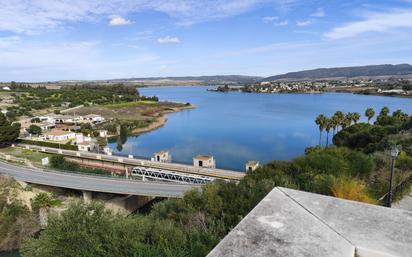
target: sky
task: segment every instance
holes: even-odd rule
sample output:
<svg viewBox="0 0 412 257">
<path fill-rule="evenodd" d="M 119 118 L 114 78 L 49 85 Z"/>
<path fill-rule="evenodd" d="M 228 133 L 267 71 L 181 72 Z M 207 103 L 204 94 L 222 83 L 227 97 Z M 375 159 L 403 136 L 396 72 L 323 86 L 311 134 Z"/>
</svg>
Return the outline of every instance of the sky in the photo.
<svg viewBox="0 0 412 257">
<path fill-rule="evenodd" d="M 232 74 L 266 76 L 313 68 L 381 64 L 412 63 L 412 0 L 209 0 L 4 0 L 0 0 L 0 81 L 28 81 L 85 80 L 142 77 L 214 75 Z"/>
</svg>

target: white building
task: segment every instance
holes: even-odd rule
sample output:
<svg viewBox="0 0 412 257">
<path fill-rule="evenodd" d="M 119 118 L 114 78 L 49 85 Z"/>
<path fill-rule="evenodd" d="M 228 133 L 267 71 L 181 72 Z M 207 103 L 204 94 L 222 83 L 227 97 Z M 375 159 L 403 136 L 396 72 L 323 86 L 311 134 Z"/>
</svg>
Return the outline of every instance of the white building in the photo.
<svg viewBox="0 0 412 257">
<path fill-rule="evenodd" d="M 171 156 L 168 151 L 160 151 L 154 154 L 154 161 L 161 162 L 171 162 Z"/>
<path fill-rule="evenodd" d="M 76 138 L 76 134 L 73 132 L 54 129 L 44 134 L 45 138 L 46 139 L 52 141 L 64 141 L 71 140 Z"/>
<path fill-rule="evenodd" d="M 198 155 L 193 158 L 193 165 L 196 167 L 211 168 L 215 168 L 216 166 L 215 160 L 213 156 L 202 155 Z"/>
<path fill-rule="evenodd" d="M 3 89 L 1 90 L 10 91 L 11 90 L 10 87 L 6 86 L 1 88 Z"/>
<path fill-rule="evenodd" d="M 97 150 L 98 147 L 95 141 L 91 140 L 93 141 L 86 141 L 79 143 L 77 143 L 78 149 L 79 151 L 88 152 Z"/>
<path fill-rule="evenodd" d="M 253 160 L 249 160 L 251 161 L 247 161 L 245 165 L 245 168 L 246 172 L 250 172 L 256 170 L 259 166 L 260 165 L 259 161 Z"/>
<path fill-rule="evenodd" d="M 96 114 L 90 114 L 83 116 L 83 120 L 86 121 L 94 123 L 103 122 L 105 120 L 104 117 L 101 116 Z"/>
</svg>

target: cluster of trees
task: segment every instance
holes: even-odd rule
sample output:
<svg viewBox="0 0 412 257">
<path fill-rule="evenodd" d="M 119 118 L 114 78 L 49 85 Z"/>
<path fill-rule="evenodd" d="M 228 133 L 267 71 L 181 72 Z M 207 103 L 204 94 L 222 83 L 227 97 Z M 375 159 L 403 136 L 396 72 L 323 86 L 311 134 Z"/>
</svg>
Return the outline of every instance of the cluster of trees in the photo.
<svg viewBox="0 0 412 257">
<path fill-rule="evenodd" d="M 141 99 L 138 90 L 134 87 L 118 84 L 109 86 L 95 85 L 84 85 L 64 86 L 59 89 L 48 89 L 44 87 L 39 87 L 35 88 L 22 84 L 15 84 L 11 86 L 13 92 L 15 106 L 8 107 L 8 116 L 15 118 L 24 115 L 30 116 L 32 110 L 37 110 L 54 107 L 60 107 L 63 105 L 68 105 L 68 107 L 72 107 L 83 104 L 89 105 L 94 104 L 100 105 L 104 104 L 135 101 Z M 143 99 L 158 100 L 157 98 L 145 98 Z"/>
<path fill-rule="evenodd" d="M 360 120 L 360 114 L 356 112 L 343 113 L 342 111 L 338 111 L 334 114 L 330 118 L 323 114 L 318 115 L 315 120 L 315 123 L 318 125 L 320 134 L 319 141 L 319 146 L 322 146 L 322 135 L 325 130 L 326 132 L 326 146 L 329 147 L 329 135 L 331 130 L 333 130 L 333 137 L 340 129 L 344 129 L 350 126 L 354 123 L 355 124 Z"/>
<path fill-rule="evenodd" d="M 369 194 L 368 178 L 372 176 L 375 168 L 373 158 L 361 152 L 348 149 L 334 147 L 324 148 L 317 147 L 308 150 L 305 155 L 290 161 L 273 161 L 253 172 L 248 173 L 240 183 L 229 183 L 221 181 L 205 185 L 202 189 L 189 192 L 181 199 L 168 199 L 155 204 L 147 215 L 138 214 L 126 216 L 114 215 L 97 204 L 88 205 L 77 203 L 60 216 L 52 217 L 49 222 L 49 226 L 38 238 L 29 240 L 23 249 L 23 257 L 54 256 L 58 253 L 62 256 L 185 256 L 189 257 L 205 256 L 230 230 L 240 222 L 262 198 L 276 186 L 293 188 L 372 203 L 376 202 L 375 198 Z"/>
<path fill-rule="evenodd" d="M 388 107 L 383 107 L 378 115 L 374 124 L 364 123 L 357 124 L 337 133 L 334 138 L 333 141 L 336 146 L 349 147 L 349 148 L 362 151 L 366 153 L 372 153 L 378 151 L 383 151 L 393 145 L 397 145 L 399 147 L 409 155 L 412 155 L 412 135 L 410 131 L 412 128 L 412 120 L 410 116 L 400 110 L 395 111 L 391 115 Z"/>
<path fill-rule="evenodd" d="M 11 143 L 15 141 L 19 135 L 20 131 L 20 123 L 11 123 L 6 116 L 2 113 L 0 113 L 0 145 L 6 145 Z"/>
</svg>

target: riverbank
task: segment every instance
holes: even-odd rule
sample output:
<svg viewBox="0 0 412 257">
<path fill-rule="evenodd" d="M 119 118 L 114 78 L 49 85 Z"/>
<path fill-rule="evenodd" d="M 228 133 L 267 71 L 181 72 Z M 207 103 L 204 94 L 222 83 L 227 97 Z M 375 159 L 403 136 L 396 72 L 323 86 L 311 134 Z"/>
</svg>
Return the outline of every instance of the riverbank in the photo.
<svg viewBox="0 0 412 257">
<path fill-rule="evenodd" d="M 189 106 L 185 106 L 176 108 L 173 108 L 173 110 L 164 111 L 160 116 L 155 118 L 147 127 L 140 128 L 136 128 L 131 131 L 130 134 L 134 135 L 138 135 L 150 132 L 164 126 L 167 122 L 168 118 L 167 119 L 167 114 L 195 108 L 195 106 L 190 104 Z"/>
</svg>

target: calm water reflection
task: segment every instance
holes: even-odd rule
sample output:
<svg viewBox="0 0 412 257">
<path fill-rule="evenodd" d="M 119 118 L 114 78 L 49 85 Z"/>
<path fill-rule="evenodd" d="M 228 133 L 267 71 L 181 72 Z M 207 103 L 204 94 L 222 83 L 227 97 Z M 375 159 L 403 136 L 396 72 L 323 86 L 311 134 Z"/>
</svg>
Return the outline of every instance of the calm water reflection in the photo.
<svg viewBox="0 0 412 257">
<path fill-rule="evenodd" d="M 168 115 L 168 121 L 165 126 L 157 130 L 135 137 L 129 137 L 120 153 L 116 148 L 116 143 L 109 144 L 115 153 L 128 154 L 150 157 L 154 152 L 164 149 L 169 150 L 176 161 L 191 163 L 192 157 L 197 154 L 209 154 L 215 156 L 218 167 L 242 170 L 246 161 L 252 159 L 257 159 L 264 163 L 274 159 L 290 159 L 302 154 L 307 146 L 317 145 L 318 139 L 318 129 L 314 123 L 315 118 L 320 112 L 330 116 L 337 110 L 363 113 L 367 107 L 373 107 L 377 112 L 384 106 L 389 106 L 391 110 L 400 109 L 412 114 L 412 99 L 374 96 L 357 95 L 338 93 L 314 94 L 260 94 L 207 92 L 205 87 L 177 87 L 157 87 L 140 89 L 141 94 L 148 96 L 155 95 L 164 100 L 190 102 L 198 108 Z"/>
</svg>

